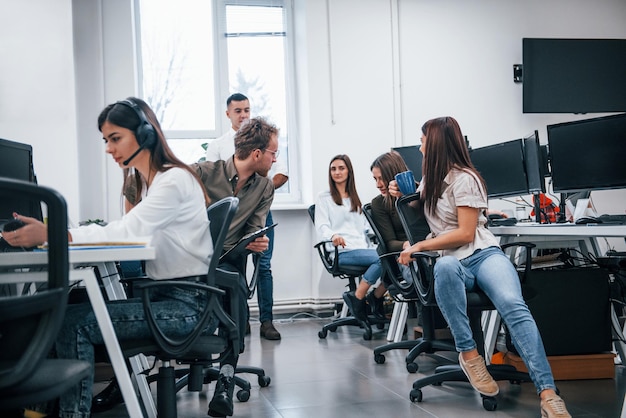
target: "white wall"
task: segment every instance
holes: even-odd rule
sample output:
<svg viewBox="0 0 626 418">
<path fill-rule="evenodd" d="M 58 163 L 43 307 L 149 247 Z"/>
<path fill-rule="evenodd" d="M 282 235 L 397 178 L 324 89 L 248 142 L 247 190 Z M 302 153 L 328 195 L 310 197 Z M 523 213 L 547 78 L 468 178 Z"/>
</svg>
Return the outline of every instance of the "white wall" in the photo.
<svg viewBox="0 0 626 418">
<path fill-rule="evenodd" d="M 599 115 L 522 114 L 522 85 L 513 83 L 512 66 L 522 61 L 522 37 L 626 38 L 626 3 L 622 0 L 566 0 L 510 2 L 491 0 L 433 2 L 429 0 L 294 0 L 298 105 L 296 110 L 302 142 L 303 209 L 273 210 L 277 223 L 274 259 L 275 301 L 339 299 L 343 283 L 327 276 L 312 248 L 315 238 L 305 208 L 327 184 L 327 166 L 333 154 L 348 153 L 355 165 L 357 185 L 363 201 L 370 201 L 377 193 L 368 168 L 373 159 L 393 146 L 417 144 L 421 123 L 432 117 L 447 115 L 455 116 L 474 147 L 517 138 L 537 129 L 544 144 L 547 124 Z M 119 216 L 119 170 L 104 157 L 95 123 L 97 113 L 109 102 L 134 94 L 133 42 L 128 38 L 133 22 L 131 0 L 28 0 L 0 0 L 0 137 L 31 143 L 35 148 L 35 164 L 41 182 L 57 188 L 67 197 L 73 219 Z M 593 192 L 604 212 L 623 212 L 626 201 L 626 191 Z M 117 19 L 114 32 L 108 31 L 102 20 L 114 15 Z"/>
<path fill-rule="evenodd" d="M 71 0 L 0 0 L 0 137 L 32 145 L 34 149 L 34 166 L 40 184 L 52 187 L 61 192 L 68 202 L 70 218 L 78 219 L 78 207 L 71 203 L 79 200 L 78 175 L 77 120 L 71 4 Z"/>
</svg>

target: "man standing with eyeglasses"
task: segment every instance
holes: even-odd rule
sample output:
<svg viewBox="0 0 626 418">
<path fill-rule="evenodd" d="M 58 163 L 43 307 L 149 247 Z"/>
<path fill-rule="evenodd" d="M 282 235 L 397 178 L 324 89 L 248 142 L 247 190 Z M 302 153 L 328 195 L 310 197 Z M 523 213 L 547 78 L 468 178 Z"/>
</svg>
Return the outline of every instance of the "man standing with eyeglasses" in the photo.
<svg viewBox="0 0 626 418">
<path fill-rule="evenodd" d="M 263 254 L 255 255 L 255 264 L 259 256 L 258 265 L 257 300 L 259 308 L 260 336 L 269 340 L 280 340 L 281 336 L 273 324 L 273 278 L 271 270 L 271 261 L 273 250 L 274 232 L 272 228 L 267 235 L 269 239 L 269 247 Z M 231 122 L 231 129 L 219 138 L 207 145 L 206 161 L 225 160 L 232 156 L 235 150 L 234 139 L 236 133 L 244 122 L 250 118 L 250 106 L 249 99 L 241 93 L 233 93 L 226 101 L 227 106 L 226 115 Z M 273 151 L 269 149 L 265 151 L 272 153 L 277 161 L 274 165 L 270 174 L 275 189 L 282 187 L 288 180 L 288 168 L 278 160 L 279 150 Z M 267 213 L 266 226 L 274 224 L 271 211 Z M 248 328 L 245 333 L 250 333 Z"/>
</svg>

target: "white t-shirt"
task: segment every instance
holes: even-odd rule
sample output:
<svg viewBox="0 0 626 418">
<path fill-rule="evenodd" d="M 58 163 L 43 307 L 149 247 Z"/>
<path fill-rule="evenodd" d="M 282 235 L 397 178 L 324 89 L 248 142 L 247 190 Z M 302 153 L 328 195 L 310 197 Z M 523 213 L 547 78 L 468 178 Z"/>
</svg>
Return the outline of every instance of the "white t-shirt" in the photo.
<svg viewBox="0 0 626 418">
<path fill-rule="evenodd" d="M 231 157 L 235 151 L 234 138 L 237 131 L 231 128 L 231 129 L 220 137 L 209 143 L 206 152 L 206 161 L 212 161 L 225 160 Z M 288 170 L 282 159 L 277 159 L 276 163 L 274 163 L 270 172 L 269 177 L 272 178 L 276 174 L 282 174 L 288 177 Z"/>
<path fill-rule="evenodd" d="M 103 227 L 94 224 L 69 230 L 74 243 L 84 243 L 120 241 L 145 241 L 155 248 L 156 255 L 155 259 L 146 261 L 146 274 L 153 279 L 169 279 L 206 274 L 213 249 L 203 191 L 197 180 L 187 171 L 181 168 L 175 167 L 163 172 L 157 173 L 141 202 L 119 220 L 113 221 Z"/>
<path fill-rule="evenodd" d="M 351 212 L 351 202 L 349 198 L 344 198 L 341 205 L 337 205 L 333 200 L 329 191 L 324 191 L 318 195 L 315 206 L 315 224 L 319 241 L 330 240 L 334 234 L 340 234 L 345 240 L 347 245 L 343 248 L 339 248 L 340 251 L 369 248 L 369 240 L 366 235 L 369 228 L 367 220 L 363 214 L 358 212 Z"/>
<path fill-rule="evenodd" d="M 440 254 L 453 256 L 459 259 L 463 259 L 473 254 L 476 250 L 500 245 L 498 239 L 485 227 L 487 220 L 483 213 L 487 206 L 487 194 L 476 176 L 468 171 L 453 168 L 443 180 L 444 188 L 433 215 L 426 207 L 425 216 L 431 230 L 431 238 L 458 229 L 458 218 L 457 207 L 461 206 L 480 209 L 478 220 L 475 232 L 474 241 L 457 248 L 442 250 Z M 424 182 L 422 181 L 417 191 L 423 192 Z"/>
</svg>

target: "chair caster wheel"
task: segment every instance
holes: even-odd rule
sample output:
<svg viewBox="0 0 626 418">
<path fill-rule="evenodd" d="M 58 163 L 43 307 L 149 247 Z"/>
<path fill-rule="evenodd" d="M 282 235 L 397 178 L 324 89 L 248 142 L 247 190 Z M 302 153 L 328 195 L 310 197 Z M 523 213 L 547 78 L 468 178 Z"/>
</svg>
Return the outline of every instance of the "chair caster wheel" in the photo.
<svg viewBox="0 0 626 418">
<path fill-rule="evenodd" d="M 322 330 L 318 332 L 318 337 L 321 339 L 325 339 L 327 336 L 327 332 L 326 330 Z"/>
<path fill-rule="evenodd" d="M 410 398 L 411 402 L 421 402 L 422 400 L 423 395 L 421 390 L 419 389 L 412 389 L 410 393 Z"/>
<path fill-rule="evenodd" d="M 375 354 L 374 357 L 375 362 L 378 364 L 384 364 L 386 359 L 384 355 L 382 354 Z"/>
<path fill-rule="evenodd" d="M 241 402 L 246 402 L 249 400 L 250 396 L 250 392 L 246 390 L 238 390 L 236 394 L 237 399 Z"/>
<path fill-rule="evenodd" d="M 419 368 L 418 364 L 414 362 L 411 362 L 406 364 L 407 371 L 410 373 L 415 373 L 417 372 Z"/>
<path fill-rule="evenodd" d="M 482 404 L 483 402 L 483 408 L 488 411 L 495 411 L 497 408 L 497 402 L 496 398 L 492 397 L 483 397 Z"/>
<path fill-rule="evenodd" d="M 258 382 L 259 386 L 263 387 L 267 387 L 271 383 L 271 379 L 269 376 L 263 375 L 265 376 L 259 376 L 258 378 Z"/>
<path fill-rule="evenodd" d="M 384 321 L 376 324 L 377 329 L 381 330 L 384 329 L 385 325 Z"/>
<path fill-rule="evenodd" d="M 329 330 L 332 332 L 336 332 L 337 328 L 337 326 L 332 326 L 328 328 L 330 329 Z"/>
</svg>

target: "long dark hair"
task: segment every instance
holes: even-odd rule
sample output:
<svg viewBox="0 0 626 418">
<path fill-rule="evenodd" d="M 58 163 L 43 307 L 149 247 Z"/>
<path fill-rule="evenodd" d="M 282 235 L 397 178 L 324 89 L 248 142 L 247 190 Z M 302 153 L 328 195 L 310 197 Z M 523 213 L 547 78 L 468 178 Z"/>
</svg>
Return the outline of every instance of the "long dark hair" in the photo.
<svg viewBox="0 0 626 418">
<path fill-rule="evenodd" d="M 342 198 L 332 177 L 330 169 L 331 163 L 337 160 L 341 160 L 345 163 L 348 170 L 348 177 L 346 185 L 346 191 L 351 202 L 351 212 L 357 212 L 361 213 L 361 207 L 362 205 L 356 189 L 353 166 L 349 157 L 344 154 L 339 154 L 332 158 L 329 164 L 328 174 L 329 186 L 332 199 L 337 205 L 342 206 Z"/>
<path fill-rule="evenodd" d="M 397 151 L 390 151 L 377 157 L 371 165 L 369 170 L 372 171 L 375 167 L 380 169 L 382 180 L 387 188 L 390 181 L 394 180 L 396 174 L 407 171 L 409 170 L 402 156 Z M 390 212 L 394 210 L 396 198 L 388 193 L 383 197 L 383 202 Z"/>
<path fill-rule="evenodd" d="M 424 176 L 422 180 L 424 184 L 422 196 L 429 212 L 434 213 L 437 202 L 443 191 L 443 180 L 452 168 L 456 168 L 473 173 L 482 186 L 483 190 L 486 190 L 485 182 L 471 162 L 466 142 L 457 121 L 451 117 L 442 117 L 427 121 L 423 128 L 425 131 L 426 143 L 422 145 L 425 149 L 423 164 L 423 170 Z"/>
<path fill-rule="evenodd" d="M 210 201 L 203 184 L 193 169 L 176 157 L 166 140 L 160 125 L 153 111 L 145 101 L 135 97 L 128 97 L 126 100 L 130 101 L 137 105 L 143 112 L 147 120 L 152 126 L 156 134 L 157 141 L 153 147 L 147 148 L 150 153 L 150 168 L 156 172 L 164 172 L 173 167 L 178 167 L 186 170 L 191 173 L 201 186 L 204 194 L 206 204 L 209 205 Z M 130 130 L 136 132 L 142 121 L 136 111 L 126 104 L 117 102 L 107 106 L 103 109 L 98 117 L 98 128 L 101 132 L 104 123 L 107 122 Z M 135 169 L 136 201 L 141 195 L 142 182 L 139 172 Z M 124 179 L 128 174 L 128 169 L 124 169 Z"/>
</svg>

